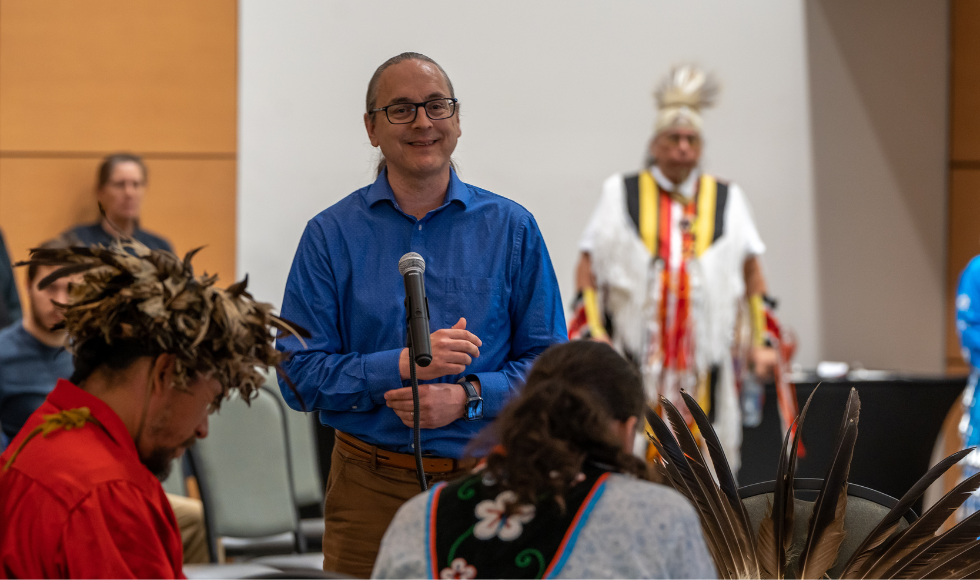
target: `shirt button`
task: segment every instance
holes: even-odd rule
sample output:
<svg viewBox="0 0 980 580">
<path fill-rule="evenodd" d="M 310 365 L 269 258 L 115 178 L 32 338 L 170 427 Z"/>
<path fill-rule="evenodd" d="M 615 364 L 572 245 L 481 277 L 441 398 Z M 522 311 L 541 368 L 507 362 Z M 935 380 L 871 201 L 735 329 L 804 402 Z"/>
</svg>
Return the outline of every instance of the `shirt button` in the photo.
<svg viewBox="0 0 980 580">
<path fill-rule="evenodd" d="M 422 224 L 420 223 L 418 226 L 418 230 L 422 230 L 423 228 Z"/>
<path fill-rule="evenodd" d="M 355 410 L 359 407 L 357 405 L 353 405 L 352 408 L 354 410 Z"/>
</svg>

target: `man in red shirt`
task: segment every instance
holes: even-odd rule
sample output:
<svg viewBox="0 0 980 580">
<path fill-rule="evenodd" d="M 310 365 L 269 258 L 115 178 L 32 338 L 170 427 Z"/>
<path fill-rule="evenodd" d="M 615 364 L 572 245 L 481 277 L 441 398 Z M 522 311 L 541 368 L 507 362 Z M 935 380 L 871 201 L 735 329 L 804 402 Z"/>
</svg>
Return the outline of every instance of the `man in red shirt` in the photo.
<svg viewBox="0 0 980 580">
<path fill-rule="evenodd" d="M 76 368 L 71 381 L 61 380 L 0 457 L 0 577 L 67 578 L 183 578 L 181 539 L 176 520 L 160 483 L 173 459 L 208 432 L 208 416 L 234 388 L 246 399 L 263 381 L 255 366 L 278 366 L 281 356 L 273 347 L 270 326 L 291 331 L 290 325 L 270 314 L 270 305 L 253 302 L 243 282 L 224 290 L 213 287 L 216 277 L 194 277 L 189 263 L 163 251 L 152 251 L 131 240 L 109 248 L 79 248 L 32 251 L 32 263 L 68 265 L 63 274 L 85 270 L 84 282 L 72 286 L 64 322 Z M 40 283 L 52 283 L 55 273 Z"/>
</svg>

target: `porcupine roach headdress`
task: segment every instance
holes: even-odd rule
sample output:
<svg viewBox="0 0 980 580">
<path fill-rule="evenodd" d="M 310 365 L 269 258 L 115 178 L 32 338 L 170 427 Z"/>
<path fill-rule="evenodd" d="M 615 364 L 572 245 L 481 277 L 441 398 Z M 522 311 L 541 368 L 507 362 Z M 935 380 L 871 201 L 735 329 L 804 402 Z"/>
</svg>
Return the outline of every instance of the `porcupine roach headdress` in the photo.
<svg viewBox="0 0 980 580">
<path fill-rule="evenodd" d="M 847 478 L 857 436 L 860 401 L 855 389 L 851 389 L 838 435 L 832 461 L 807 521 L 805 540 L 794 540 L 794 481 L 799 437 L 810 401 L 804 407 L 793 429 L 787 431 L 778 463 L 775 489 L 768 511 L 756 530 L 751 524 L 720 443 L 708 419 L 691 396 L 681 393 L 703 436 L 718 479 L 716 483 L 686 422 L 668 400 L 660 398 L 674 432 L 657 414 L 648 409 L 646 415 L 655 435 L 649 438 L 660 453 L 660 462 L 656 465 L 665 481 L 687 497 L 697 509 L 707 544 L 720 578 L 823 578 L 827 577 L 856 578 L 976 578 L 980 570 L 980 512 L 970 515 L 946 532 L 939 533 L 943 524 L 980 484 L 980 473 L 967 478 L 909 524 L 902 519 L 931 484 L 973 449 L 966 449 L 949 456 L 926 473 L 862 539 L 846 561 L 837 562 L 846 532 L 844 521 L 847 508 Z"/>
<path fill-rule="evenodd" d="M 94 345 L 110 349 L 122 342 L 147 353 L 169 353 L 175 355 L 175 388 L 184 388 L 196 374 L 210 375 L 220 382 L 223 391 L 216 404 L 236 389 L 247 402 L 265 380 L 255 366 L 280 370 L 284 354 L 274 349 L 272 327 L 283 333 L 308 337 L 307 331 L 271 313 L 272 305 L 255 301 L 246 290 L 248 277 L 226 289 L 214 287 L 218 276 L 194 276 L 191 260 L 200 248 L 191 251 L 181 260 L 171 252 L 150 249 L 132 238 L 115 241 L 109 246 L 78 246 L 53 249 L 37 248 L 31 250 L 30 259 L 17 265 L 60 266 L 38 283 L 41 288 L 64 276 L 83 273 L 83 282 L 72 284 L 62 326 L 68 333 L 68 349 L 74 353 Z"/>
<path fill-rule="evenodd" d="M 701 111 L 713 105 L 721 88 L 713 76 L 692 65 L 681 65 L 673 67 L 654 93 L 658 111 L 655 129 L 655 134 L 677 126 L 691 128 L 700 132 L 702 123 Z"/>
</svg>

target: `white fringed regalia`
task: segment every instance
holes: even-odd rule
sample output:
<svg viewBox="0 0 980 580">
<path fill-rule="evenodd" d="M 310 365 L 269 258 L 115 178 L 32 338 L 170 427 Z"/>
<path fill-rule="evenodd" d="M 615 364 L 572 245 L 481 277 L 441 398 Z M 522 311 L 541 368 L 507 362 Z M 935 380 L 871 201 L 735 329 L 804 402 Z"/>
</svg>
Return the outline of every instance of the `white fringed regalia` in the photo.
<svg viewBox="0 0 980 580">
<path fill-rule="evenodd" d="M 742 424 L 733 366 L 733 346 L 739 309 L 745 298 L 744 261 L 765 251 L 741 188 L 695 169 L 683 184 L 673 184 L 654 166 L 635 175 L 613 175 L 605 181 L 601 198 L 580 241 L 580 250 L 590 255 L 596 281 L 598 308 L 603 312 L 613 346 L 639 364 L 648 400 L 656 406 L 660 394 L 686 414 L 687 410 L 680 396 L 681 388 L 692 395 L 710 415 L 734 470 L 738 470 Z M 700 129 L 700 110 L 717 89 L 699 70 L 676 69 L 657 93 L 660 107 L 657 131 L 680 125 Z"/>
</svg>

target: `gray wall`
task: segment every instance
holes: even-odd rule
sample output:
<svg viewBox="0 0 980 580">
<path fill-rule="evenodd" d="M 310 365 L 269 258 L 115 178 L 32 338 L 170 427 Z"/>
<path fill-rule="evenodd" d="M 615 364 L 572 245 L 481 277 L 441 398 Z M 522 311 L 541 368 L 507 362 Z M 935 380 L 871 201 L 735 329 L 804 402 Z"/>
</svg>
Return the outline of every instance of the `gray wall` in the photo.
<svg viewBox="0 0 980 580">
<path fill-rule="evenodd" d="M 807 37 L 815 198 L 820 307 L 823 317 L 822 353 L 824 358 L 861 362 L 869 368 L 880 367 L 935 373 L 943 368 L 944 315 L 948 64 L 948 16 L 946 3 L 933 0 L 861 0 L 809 0 L 806 4 Z"/>
<path fill-rule="evenodd" d="M 368 3 L 315 0 L 241 0 L 238 273 L 249 272 L 257 298 L 279 303 L 298 239 L 308 218 L 373 179 L 374 153 L 367 140 L 361 118 L 366 82 L 377 65 L 396 53 L 412 49 L 436 58 L 450 73 L 462 104 L 462 136 L 456 155 L 462 179 L 519 201 L 535 214 L 544 233 L 567 304 L 571 297 L 576 242 L 607 175 L 639 168 L 654 119 L 651 89 L 673 62 L 696 61 L 718 74 L 725 86 L 718 106 L 705 115 L 705 169 L 744 186 L 768 251 L 763 262 L 772 293 L 781 299 L 780 315 L 800 336 L 799 362 L 811 367 L 820 358 L 859 360 L 869 366 L 937 371 L 941 364 L 943 208 L 946 33 L 945 3 L 923 0 L 869 4 L 860 12 L 847 3 L 764 0 L 683 2 L 652 0 L 519 2 L 515 0 L 456 3 L 448 15 L 435 20 L 417 9 L 398 19 L 390 15 L 404 3 L 387 1 Z M 854 80 L 856 62 L 870 70 Z"/>
</svg>

